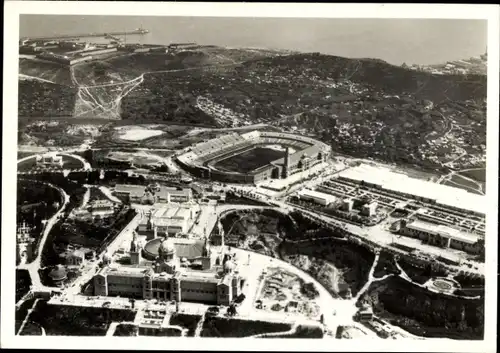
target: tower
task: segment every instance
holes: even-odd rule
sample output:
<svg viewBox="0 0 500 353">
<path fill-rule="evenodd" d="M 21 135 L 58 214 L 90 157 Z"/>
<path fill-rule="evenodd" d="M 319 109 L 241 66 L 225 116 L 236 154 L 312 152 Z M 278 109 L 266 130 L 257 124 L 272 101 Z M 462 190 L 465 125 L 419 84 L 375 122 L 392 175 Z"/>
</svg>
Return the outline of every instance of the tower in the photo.
<svg viewBox="0 0 500 353">
<path fill-rule="evenodd" d="M 205 240 L 203 250 L 203 257 L 209 257 L 210 255 L 210 248 L 208 238 L 209 237 L 205 236 Z"/>
<path fill-rule="evenodd" d="M 224 247 L 225 245 L 225 240 L 224 242 L 225 237 L 224 230 L 220 221 L 219 222 L 219 228 L 221 240 L 221 246 Z"/>
<path fill-rule="evenodd" d="M 284 161 L 282 172 L 282 179 L 286 179 L 289 175 L 290 159 L 290 152 L 289 147 L 286 147 Z"/>
<path fill-rule="evenodd" d="M 140 263 L 140 254 L 141 248 L 138 242 L 137 238 L 137 234 L 138 233 L 134 232 L 133 237 L 133 239 L 131 243 L 130 254 L 130 261 L 132 265 L 136 265 Z"/>
<path fill-rule="evenodd" d="M 150 212 L 147 216 L 147 230 L 150 231 L 152 230 L 153 226 L 151 218 L 151 214 Z"/>
</svg>

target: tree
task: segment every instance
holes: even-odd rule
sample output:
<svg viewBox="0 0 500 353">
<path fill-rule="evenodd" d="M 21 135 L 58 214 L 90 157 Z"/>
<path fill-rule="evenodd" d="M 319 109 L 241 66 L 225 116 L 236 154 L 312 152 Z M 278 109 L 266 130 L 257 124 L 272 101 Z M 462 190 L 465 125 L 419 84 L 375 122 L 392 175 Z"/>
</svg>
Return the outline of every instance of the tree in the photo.
<svg viewBox="0 0 500 353">
<path fill-rule="evenodd" d="M 233 304 L 231 304 L 228 309 L 227 312 L 228 315 L 231 316 L 235 316 L 237 313 L 236 306 Z"/>
</svg>

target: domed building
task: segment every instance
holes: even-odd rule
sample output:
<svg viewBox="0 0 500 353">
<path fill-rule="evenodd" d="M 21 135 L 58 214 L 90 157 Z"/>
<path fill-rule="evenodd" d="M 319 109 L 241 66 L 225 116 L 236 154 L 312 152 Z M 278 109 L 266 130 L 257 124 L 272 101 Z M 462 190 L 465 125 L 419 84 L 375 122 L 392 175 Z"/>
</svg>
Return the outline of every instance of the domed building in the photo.
<svg viewBox="0 0 500 353">
<path fill-rule="evenodd" d="M 178 302 L 183 301 L 222 305 L 228 305 L 238 296 L 242 293 L 243 281 L 237 269 L 237 263 L 230 255 L 224 256 L 224 253 L 213 253 L 207 239 L 191 239 L 167 237 L 154 239 L 146 244 L 143 250 L 146 261 L 138 265 L 106 265 L 94 278 L 94 294 L 100 296 L 117 296 L 144 299 L 155 299 L 167 301 L 174 300 Z M 132 241 L 130 249 L 138 250 L 136 242 Z M 224 259 L 220 265 L 216 265 L 216 258 Z"/>
<path fill-rule="evenodd" d="M 62 287 L 64 283 L 64 282 L 67 278 L 67 272 L 63 265 L 58 264 L 50 271 L 49 275 L 48 275 L 52 282 L 55 286 Z"/>
<path fill-rule="evenodd" d="M 160 273 L 164 272 L 168 274 L 174 274 L 177 269 L 180 268 L 180 262 L 178 257 L 176 253 L 176 248 L 173 242 L 173 238 L 165 238 L 161 243 L 158 249 L 158 256 L 155 262 L 154 268 L 156 273 Z"/>
<path fill-rule="evenodd" d="M 164 260 L 169 261 L 174 259 L 176 254 L 176 249 L 172 240 L 173 239 L 165 238 L 160 245 L 159 249 L 158 250 L 159 258 Z"/>
</svg>

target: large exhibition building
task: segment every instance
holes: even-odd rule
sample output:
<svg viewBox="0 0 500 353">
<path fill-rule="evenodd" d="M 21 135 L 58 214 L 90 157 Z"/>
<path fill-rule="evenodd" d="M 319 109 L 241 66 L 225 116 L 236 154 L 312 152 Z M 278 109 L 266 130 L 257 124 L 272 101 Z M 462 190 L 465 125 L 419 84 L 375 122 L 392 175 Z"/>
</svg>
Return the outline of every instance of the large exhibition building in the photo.
<svg viewBox="0 0 500 353">
<path fill-rule="evenodd" d="M 176 239 L 172 237 L 155 239 L 147 244 L 144 253 L 135 236 L 130 248 L 130 265 L 112 263 L 109 257 L 105 257 L 105 265 L 94 278 L 94 294 L 100 296 L 119 296 L 142 299 L 153 299 L 195 302 L 222 305 L 228 305 L 241 294 L 244 281 L 240 275 L 237 262 L 233 256 L 224 252 L 214 253 L 207 240 Z M 147 259 L 141 258 L 143 253 Z"/>
</svg>

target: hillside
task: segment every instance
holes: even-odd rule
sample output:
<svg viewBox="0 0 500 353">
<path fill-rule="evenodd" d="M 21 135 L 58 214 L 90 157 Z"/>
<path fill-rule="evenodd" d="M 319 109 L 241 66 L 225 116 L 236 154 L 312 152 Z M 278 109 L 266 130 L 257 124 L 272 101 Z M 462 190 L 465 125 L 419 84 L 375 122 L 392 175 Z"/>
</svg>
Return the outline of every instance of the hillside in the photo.
<svg viewBox="0 0 500 353">
<path fill-rule="evenodd" d="M 484 333 L 484 300 L 467 300 L 439 295 L 422 289 L 398 277 L 392 277 L 383 281 L 372 284 L 368 290 L 361 298 L 359 302 L 369 302 L 372 306 L 376 315 L 416 335 L 428 337 L 445 337 L 453 339 L 472 340 L 482 340 Z"/>
<path fill-rule="evenodd" d="M 23 81 L 20 85 L 20 114 L 24 116 L 49 116 L 66 114 L 81 117 L 97 117 L 107 119 L 124 119 L 139 123 L 159 122 L 220 127 L 240 126 L 245 124 L 264 123 L 295 132 L 312 135 L 332 145 L 335 151 L 361 157 L 372 157 L 387 161 L 415 165 L 431 169 L 441 168 L 445 164 L 454 161 L 463 168 L 478 167 L 484 154 L 486 135 L 486 77 L 470 75 L 434 75 L 391 65 L 380 60 L 366 59 L 352 59 L 315 53 L 301 54 L 250 49 L 229 49 L 210 47 L 167 53 L 130 54 L 114 57 L 101 62 L 78 65 L 72 69 L 73 84 L 80 85 L 79 90 L 65 90 L 44 82 Z M 60 93 L 64 99 L 53 99 Z"/>
</svg>

